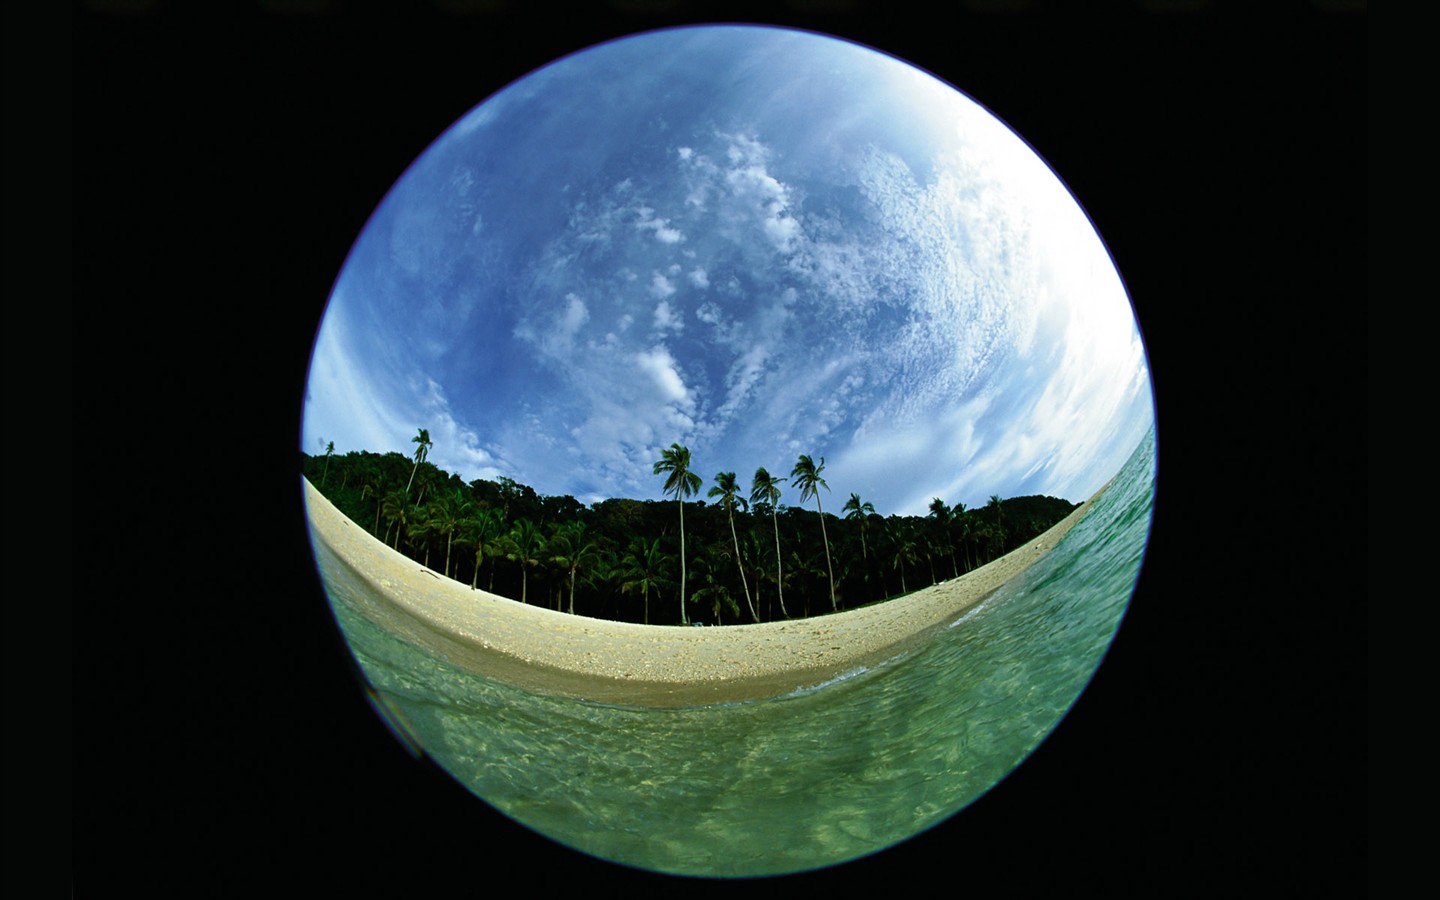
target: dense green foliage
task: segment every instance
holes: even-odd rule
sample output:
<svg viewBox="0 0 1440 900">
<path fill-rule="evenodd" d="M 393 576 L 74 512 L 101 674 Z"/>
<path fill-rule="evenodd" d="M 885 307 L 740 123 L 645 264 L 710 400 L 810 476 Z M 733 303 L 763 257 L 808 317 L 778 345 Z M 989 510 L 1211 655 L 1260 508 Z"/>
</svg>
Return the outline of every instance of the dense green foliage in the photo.
<svg viewBox="0 0 1440 900">
<path fill-rule="evenodd" d="M 820 475 L 825 463 L 801 456 L 789 481 L 798 503 L 814 500 L 815 509 L 782 504 L 787 480 L 758 469 L 748 494 L 733 473 L 721 472 L 707 484 L 693 470 L 688 449 L 675 444 L 655 466 L 670 501 L 608 499 L 586 506 L 572 496 L 545 496 L 511 479 L 463 481 L 428 462 L 429 435 L 421 429 L 414 456 L 354 451 L 336 456 L 331 443 L 321 455 L 302 454 L 302 474 L 344 514 L 391 547 L 468 586 L 579 615 L 651 624 L 732 624 L 820 614 L 885 600 L 962 574 L 1026 543 L 1068 515 L 1078 504 L 1043 495 L 991 500 L 985 507 L 973 510 L 934 499 L 928 516 L 880 516 L 870 503 L 851 493 L 839 517 L 820 510 L 818 490 L 830 490 Z"/>
</svg>

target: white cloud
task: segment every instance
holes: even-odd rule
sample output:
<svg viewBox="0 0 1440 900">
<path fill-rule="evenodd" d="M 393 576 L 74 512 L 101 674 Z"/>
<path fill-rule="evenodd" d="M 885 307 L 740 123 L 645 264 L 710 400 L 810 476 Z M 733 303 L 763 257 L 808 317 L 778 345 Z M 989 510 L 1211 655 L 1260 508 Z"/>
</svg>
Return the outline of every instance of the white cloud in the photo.
<svg viewBox="0 0 1440 900">
<path fill-rule="evenodd" d="M 581 298 L 572 293 L 567 295 L 567 305 L 557 325 L 557 329 L 572 338 L 583 324 L 589 319 L 589 314 L 585 304 Z"/>
<path fill-rule="evenodd" d="M 683 233 L 670 225 L 668 219 L 658 219 L 654 217 L 654 209 L 647 206 L 642 205 L 635 208 L 634 213 L 637 217 L 636 228 L 653 232 L 657 240 L 664 244 L 674 245 L 684 240 Z"/>
<path fill-rule="evenodd" d="M 688 278 L 692 285 L 701 289 L 709 288 L 709 281 L 708 276 L 704 268 L 697 267 L 689 273 Z"/>
<path fill-rule="evenodd" d="M 647 351 L 635 354 L 634 359 L 639 369 L 648 376 L 659 392 L 659 399 L 665 403 L 688 404 L 690 400 L 690 395 L 678 370 L 676 362 L 666 347 L 658 345 Z"/>
<path fill-rule="evenodd" d="M 675 312 L 667 301 L 662 300 L 656 306 L 653 313 L 654 329 L 659 332 L 670 331 L 678 332 L 683 330 L 683 321 L 679 314 Z"/>
<path fill-rule="evenodd" d="M 766 165 L 770 154 L 767 148 L 757 140 L 745 135 L 732 136 L 726 155 L 732 166 L 725 174 L 725 180 L 731 194 L 742 208 L 747 208 L 758 217 L 761 230 L 775 249 L 784 254 L 792 252 L 801 236 L 800 223 L 790 214 L 791 199 L 789 190 L 768 172 Z"/>
</svg>

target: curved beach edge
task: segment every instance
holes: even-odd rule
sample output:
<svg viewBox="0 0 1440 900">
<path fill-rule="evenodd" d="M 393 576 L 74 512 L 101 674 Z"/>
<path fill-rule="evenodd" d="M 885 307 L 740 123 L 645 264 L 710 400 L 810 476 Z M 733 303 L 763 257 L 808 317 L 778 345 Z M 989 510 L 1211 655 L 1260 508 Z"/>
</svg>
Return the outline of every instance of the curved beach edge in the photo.
<svg viewBox="0 0 1440 900">
<path fill-rule="evenodd" d="M 596 619 L 528 605 L 456 582 L 388 547 L 344 515 L 302 477 L 313 548 L 322 573 L 341 566 L 373 591 L 356 599 L 362 614 L 392 633 L 471 673 L 529 690 L 610 704 L 661 707 L 701 706 L 765 699 L 799 691 L 872 667 L 912 651 L 936 631 L 952 623 L 1049 552 L 1088 511 L 1109 484 L 1043 534 L 1013 552 L 963 575 L 885 602 L 812 618 L 719 627 L 652 626 Z"/>
</svg>

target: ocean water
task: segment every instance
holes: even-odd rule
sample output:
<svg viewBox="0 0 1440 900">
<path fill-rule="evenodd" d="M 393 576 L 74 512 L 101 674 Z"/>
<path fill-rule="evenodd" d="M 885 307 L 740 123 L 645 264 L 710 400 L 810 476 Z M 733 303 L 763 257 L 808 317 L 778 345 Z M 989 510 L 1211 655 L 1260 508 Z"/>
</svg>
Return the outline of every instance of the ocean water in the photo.
<svg viewBox="0 0 1440 900">
<path fill-rule="evenodd" d="M 868 855 L 919 833 L 954 815 L 1006 777 L 1054 729 L 1091 679 L 1114 638 L 1138 579 L 1151 521 L 1155 465 L 1153 428 L 1106 492 L 1055 549 L 925 645 L 900 659 L 786 696 L 731 705 L 675 709 L 620 707 L 532 693 L 457 669 L 384 630 L 360 614 L 357 593 L 368 589 L 322 552 L 316 557 L 338 622 L 379 700 L 430 757 L 472 793 L 518 822 L 586 854 L 666 874 L 756 876 L 813 869 Z"/>
</svg>

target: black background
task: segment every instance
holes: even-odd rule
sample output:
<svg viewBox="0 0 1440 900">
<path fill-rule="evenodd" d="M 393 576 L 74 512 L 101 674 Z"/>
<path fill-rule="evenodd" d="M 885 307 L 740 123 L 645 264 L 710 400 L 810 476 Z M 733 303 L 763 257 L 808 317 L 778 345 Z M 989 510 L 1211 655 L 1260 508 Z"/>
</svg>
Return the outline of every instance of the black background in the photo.
<svg viewBox="0 0 1440 900">
<path fill-rule="evenodd" d="M 899 3 L 592 3 L 582 15 L 552 3 L 438 2 L 386 6 L 291 0 L 188 11 L 180 3 L 96 0 L 72 7 L 75 393 L 76 508 L 74 884 L 82 890 L 148 886 L 151 896 L 246 893 L 272 885 L 370 893 L 653 887 L 671 880 L 587 858 L 510 823 L 394 742 L 365 703 L 308 559 L 297 476 L 301 396 L 314 329 L 350 245 L 393 180 L 448 126 L 495 89 L 562 55 L 625 33 L 690 22 L 745 21 L 795 25 L 860 41 L 910 61 L 955 84 L 1001 117 L 1045 158 L 1085 206 L 1126 280 L 1149 351 L 1157 394 L 1160 465 L 1153 539 L 1133 606 L 1101 671 L 1061 726 L 1011 777 L 948 823 L 879 855 L 778 883 L 1004 894 L 1300 890 L 1359 882 L 1366 854 L 1365 786 L 1364 437 L 1367 321 L 1365 175 L 1367 16 L 1363 2 L 1293 3 L 1281 14 L 1203 0 L 1091 4 L 973 0 L 930 13 Z M 680 887 L 741 887 L 687 879 Z"/>
</svg>

